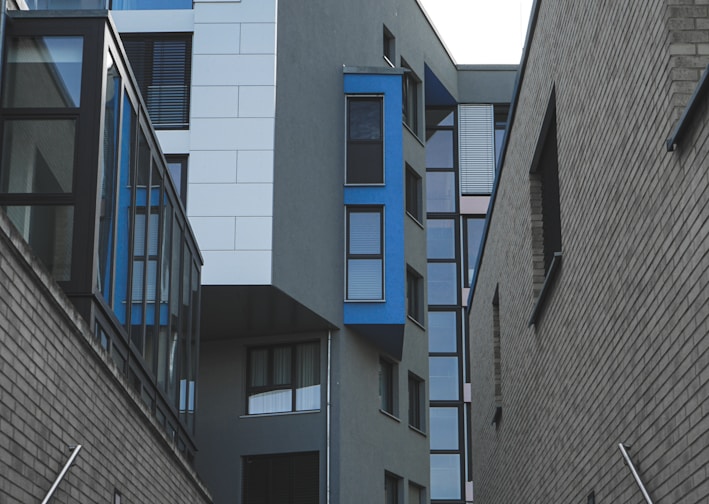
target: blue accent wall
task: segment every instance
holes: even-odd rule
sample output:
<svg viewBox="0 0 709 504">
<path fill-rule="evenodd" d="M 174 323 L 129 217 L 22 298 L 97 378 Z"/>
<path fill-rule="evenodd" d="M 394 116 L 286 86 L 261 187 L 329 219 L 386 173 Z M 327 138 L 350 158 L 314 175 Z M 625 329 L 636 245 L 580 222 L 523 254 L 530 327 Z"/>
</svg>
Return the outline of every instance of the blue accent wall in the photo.
<svg viewBox="0 0 709 504">
<path fill-rule="evenodd" d="M 400 358 L 406 317 L 406 266 L 404 254 L 404 218 L 405 214 L 404 189 L 405 176 L 403 154 L 402 89 L 401 74 L 350 73 L 344 75 L 344 95 L 384 95 L 384 154 L 385 184 L 381 186 L 344 186 L 344 205 L 384 206 L 384 302 L 344 302 L 344 323 L 370 339 L 395 357 Z"/>
</svg>

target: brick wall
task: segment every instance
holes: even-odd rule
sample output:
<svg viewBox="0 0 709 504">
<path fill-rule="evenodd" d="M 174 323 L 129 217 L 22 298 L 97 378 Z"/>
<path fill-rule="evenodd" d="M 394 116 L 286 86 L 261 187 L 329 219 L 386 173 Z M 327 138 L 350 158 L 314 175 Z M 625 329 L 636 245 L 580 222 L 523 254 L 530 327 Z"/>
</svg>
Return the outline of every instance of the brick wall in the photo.
<svg viewBox="0 0 709 504">
<path fill-rule="evenodd" d="M 168 440 L 91 335 L 86 324 L 79 316 L 61 290 L 31 255 L 30 250 L 10 225 L 4 213 L 0 211 L 0 504 L 41 502 L 70 455 L 69 445 L 81 444 L 83 448 L 52 499 L 56 503 L 112 503 L 115 489 L 122 493 L 122 503 L 211 503 L 208 493 Z"/>
<path fill-rule="evenodd" d="M 471 359 L 473 390 L 473 464 L 476 504 L 523 502 L 584 503 L 592 490 L 598 503 L 643 501 L 617 446 L 621 442 L 631 445 L 629 452 L 655 503 L 705 502 L 709 497 L 706 467 L 709 460 L 709 206 L 709 165 L 709 108 L 705 99 L 690 131 L 674 153 L 666 153 L 665 143 L 700 76 L 685 64 L 706 65 L 704 38 L 709 28 L 707 2 L 644 1 L 640 2 L 603 2 L 543 0 L 540 9 L 505 160 L 471 310 Z M 536 300 L 533 257 L 530 166 L 552 87 L 556 92 L 556 101 L 563 264 L 536 326 L 526 326 Z M 495 411 L 493 343 L 493 297 L 499 287 L 500 348 L 503 416 L 498 428 L 491 424 Z M 679 54 L 691 45 L 697 50 L 690 60 Z M 676 84 L 682 74 L 693 84 Z"/>
</svg>

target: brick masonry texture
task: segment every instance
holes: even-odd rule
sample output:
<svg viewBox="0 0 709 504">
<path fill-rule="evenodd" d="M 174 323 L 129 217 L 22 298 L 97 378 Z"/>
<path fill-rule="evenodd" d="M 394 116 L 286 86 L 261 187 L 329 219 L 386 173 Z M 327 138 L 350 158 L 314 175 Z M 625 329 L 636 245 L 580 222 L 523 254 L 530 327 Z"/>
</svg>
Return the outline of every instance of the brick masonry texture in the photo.
<svg viewBox="0 0 709 504">
<path fill-rule="evenodd" d="M 618 442 L 630 445 L 629 453 L 655 503 L 709 502 L 709 204 L 709 105 L 702 99 L 689 131 L 672 154 L 664 146 L 709 60 L 705 46 L 709 31 L 709 1 L 630 1 L 542 0 L 528 59 L 470 313 L 473 398 L 473 467 L 476 504 L 525 502 L 584 503 L 592 490 L 598 503 L 644 502 L 618 448 Z M 532 238 L 532 184 L 529 171 L 545 111 L 553 88 L 556 94 L 560 204 L 563 262 L 535 327 L 526 326 L 536 300 Z M 495 410 L 493 351 L 493 298 L 499 287 L 502 401 L 503 415 L 498 428 L 491 424 Z"/>
<path fill-rule="evenodd" d="M 52 499 L 52 503 L 112 503 L 115 489 L 122 493 L 122 503 L 210 503 L 211 498 L 194 473 L 175 450 L 116 368 L 93 338 L 88 328 L 61 290 L 33 257 L 29 248 L 11 226 L 4 213 L 0 210 L 0 504 L 41 502 L 70 455 L 69 445 L 81 444 L 83 448 Z"/>
</svg>

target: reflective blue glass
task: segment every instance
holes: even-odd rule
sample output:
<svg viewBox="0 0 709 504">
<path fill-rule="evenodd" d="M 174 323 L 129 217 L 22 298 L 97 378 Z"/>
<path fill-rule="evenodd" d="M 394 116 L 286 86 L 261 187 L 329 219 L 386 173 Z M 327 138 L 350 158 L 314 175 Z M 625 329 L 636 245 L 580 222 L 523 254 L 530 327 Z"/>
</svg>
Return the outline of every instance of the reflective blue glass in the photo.
<svg viewBox="0 0 709 504">
<path fill-rule="evenodd" d="M 192 0 L 113 0 L 112 7 L 115 10 L 157 10 L 180 9 L 192 9 Z"/>
</svg>

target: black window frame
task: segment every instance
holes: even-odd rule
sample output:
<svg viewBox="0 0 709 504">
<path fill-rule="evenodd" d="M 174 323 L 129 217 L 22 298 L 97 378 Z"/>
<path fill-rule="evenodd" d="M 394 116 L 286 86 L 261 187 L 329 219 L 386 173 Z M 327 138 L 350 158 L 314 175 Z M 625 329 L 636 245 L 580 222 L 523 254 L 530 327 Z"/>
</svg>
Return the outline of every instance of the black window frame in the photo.
<svg viewBox="0 0 709 504">
<path fill-rule="evenodd" d="M 385 504 L 400 504 L 401 500 L 400 501 L 401 494 L 400 487 L 402 482 L 402 478 L 390 472 L 386 471 L 385 470 L 384 492 L 385 496 L 384 500 Z"/>
<path fill-rule="evenodd" d="M 346 152 L 345 185 L 385 185 L 384 134 L 384 95 L 368 94 L 366 95 L 347 95 L 346 100 Z M 352 121 L 351 105 L 356 102 L 377 102 L 379 106 L 379 138 L 370 138 L 364 139 L 352 138 Z M 367 173 L 363 174 L 362 167 L 367 167 Z M 369 179 L 370 172 L 377 175 Z M 373 167 L 374 163 L 381 163 Z"/>
<path fill-rule="evenodd" d="M 154 129 L 159 130 L 163 129 L 184 130 L 189 128 L 190 121 L 192 58 L 192 32 L 184 33 L 129 33 L 121 35 L 123 44 L 141 93 L 143 100 L 147 107 Z M 164 62 L 169 66 L 157 75 L 155 71 L 155 59 L 156 43 L 184 43 L 181 51 L 175 48 L 172 53 L 165 53 L 166 58 Z M 159 95 L 158 102 L 153 102 L 149 95 L 150 87 L 155 86 L 161 86 L 154 81 L 162 79 L 182 83 L 166 83 L 161 85 L 178 88 L 171 94 Z M 172 106 L 162 106 L 166 101 L 170 102 Z M 182 64 L 183 71 L 176 70 Z"/>
<path fill-rule="evenodd" d="M 254 346 L 247 349 L 247 363 L 245 409 L 246 415 L 261 415 L 294 413 L 300 411 L 319 411 L 322 407 L 322 398 L 319 397 L 317 409 L 297 409 L 297 392 L 298 388 L 297 381 L 297 347 L 317 343 L 317 356 L 318 360 L 316 366 L 318 381 L 318 385 L 322 387 L 322 375 L 320 367 L 320 341 L 316 340 L 311 340 L 287 344 L 265 345 Z M 258 393 L 268 392 L 277 390 L 291 390 L 291 409 L 287 411 L 267 412 L 251 413 L 249 409 L 249 398 Z M 290 348 L 290 381 L 286 384 L 273 384 L 274 358 L 274 349 Z M 253 363 L 251 358 L 252 352 L 259 350 L 268 350 L 267 370 L 268 384 L 261 386 L 255 386 L 251 384 L 251 374 L 253 367 Z"/>
<path fill-rule="evenodd" d="M 189 154 L 166 154 L 165 159 L 168 166 L 168 171 L 172 177 L 172 173 L 169 164 L 180 164 L 180 178 L 179 185 L 174 181 L 179 197 L 184 207 L 187 208 L 188 170 L 188 166 Z"/>
<path fill-rule="evenodd" d="M 384 24 L 383 29 L 383 58 L 391 67 L 395 67 L 394 63 L 396 54 L 395 50 L 396 46 L 395 42 L 395 38 L 391 31 Z"/>
<path fill-rule="evenodd" d="M 423 211 L 423 185 L 422 176 L 417 172 L 407 163 L 405 165 L 405 205 L 407 214 L 419 224 L 423 225 L 424 212 Z"/>
<path fill-rule="evenodd" d="M 401 66 L 404 70 L 402 77 L 402 118 L 403 122 L 417 137 L 419 136 L 421 112 L 420 100 L 421 94 L 421 80 L 402 57 L 401 59 Z"/>
<path fill-rule="evenodd" d="M 423 276 L 414 269 L 407 265 L 407 274 L 406 278 L 407 292 L 407 316 L 409 317 L 423 327 L 424 321 L 425 306 L 424 299 L 424 287 Z"/>
<path fill-rule="evenodd" d="M 414 428 L 424 433 L 426 428 L 425 421 L 425 406 L 426 402 L 425 393 L 425 382 L 422 378 L 409 371 L 408 378 L 408 389 L 409 401 L 408 418 L 409 426 Z"/>
<path fill-rule="evenodd" d="M 345 287 L 345 298 L 347 301 L 362 302 L 380 302 L 385 300 L 385 275 L 384 252 L 385 248 L 384 239 L 384 227 L 385 223 L 383 206 L 366 206 L 350 205 L 346 207 L 346 247 L 345 268 L 346 272 Z M 350 298 L 349 294 L 350 278 L 351 271 L 349 267 L 350 261 L 355 261 L 357 260 L 379 260 L 381 263 L 381 296 L 378 298 Z M 351 235 L 350 216 L 354 213 L 379 213 L 379 253 L 375 254 L 355 254 L 351 253 Z"/>
<path fill-rule="evenodd" d="M 396 377 L 396 372 L 397 368 L 396 363 L 384 357 L 380 357 L 379 362 L 379 385 L 380 411 L 395 417 L 397 416 Z"/>
</svg>

